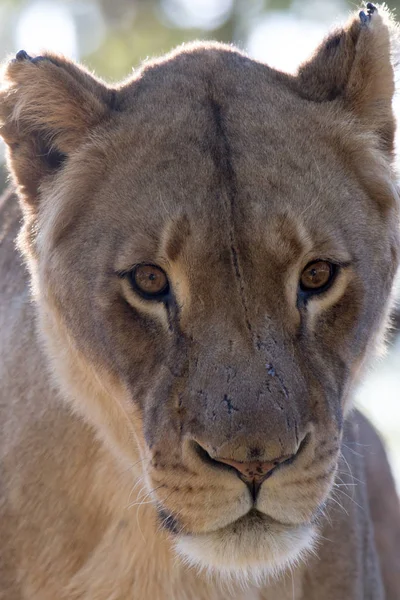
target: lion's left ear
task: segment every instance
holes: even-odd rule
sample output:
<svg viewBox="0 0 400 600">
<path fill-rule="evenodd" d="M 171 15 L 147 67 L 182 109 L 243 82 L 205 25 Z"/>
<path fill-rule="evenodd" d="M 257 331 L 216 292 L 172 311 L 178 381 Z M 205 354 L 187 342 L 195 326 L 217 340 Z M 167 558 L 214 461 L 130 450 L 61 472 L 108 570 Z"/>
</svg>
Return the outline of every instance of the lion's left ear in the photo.
<svg viewBox="0 0 400 600">
<path fill-rule="evenodd" d="M 0 93 L 0 135 L 4 138 L 9 150 L 9 164 L 19 189 L 20 196 L 32 206 L 36 203 L 39 193 L 39 188 L 43 178 L 53 175 L 68 155 L 76 150 L 85 140 L 92 129 L 101 122 L 111 110 L 114 98 L 112 91 L 83 68 L 68 60 L 48 53 L 40 57 L 32 58 L 24 51 L 20 51 L 13 60 L 5 65 L 2 79 L 3 87 Z"/>
<path fill-rule="evenodd" d="M 324 41 L 311 59 L 300 67 L 297 78 L 298 91 L 303 97 L 315 102 L 338 102 L 355 117 L 364 129 L 377 135 L 381 149 L 392 155 L 393 150 L 395 123 L 392 108 L 392 100 L 395 87 L 391 51 L 392 41 L 397 33 L 396 26 L 385 7 L 377 7 L 368 2 L 366 11 L 362 11 L 342 29 L 335 32 Z"/>
</svg>

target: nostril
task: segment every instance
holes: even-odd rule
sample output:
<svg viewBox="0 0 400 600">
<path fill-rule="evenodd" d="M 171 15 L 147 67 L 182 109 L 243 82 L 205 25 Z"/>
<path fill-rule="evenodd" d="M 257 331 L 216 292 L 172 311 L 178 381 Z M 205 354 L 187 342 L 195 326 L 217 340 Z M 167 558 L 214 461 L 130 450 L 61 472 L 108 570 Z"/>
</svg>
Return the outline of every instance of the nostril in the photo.
<svg viewBox="0 0 400 600">
<path fill-rule="evenodd" d="M 192 442 L 196 453 L 202 461 L 216 467 L 234 469 L 239 477 L 246 483 L 258 486 L 273 473 L 274 470 L 281 464 L 285 462 L 291 462 L 295 455 L 286 455 L 277 457 L 270 461 L 254 460 L 256 461 L 243 462 L 228 458 L 216 456 L 212 456 L 205 448 L 196 442 Z"/>
<path fill-rule="evenodd" d="M 206 449 L 197 442 L 193 440 L 192 445 L 194 450 L 198 457 L 204 462 L 210 464 L 214 466 L 223 466 L 218 464 L 218 462 L 214 460 Z"/>
</svg>

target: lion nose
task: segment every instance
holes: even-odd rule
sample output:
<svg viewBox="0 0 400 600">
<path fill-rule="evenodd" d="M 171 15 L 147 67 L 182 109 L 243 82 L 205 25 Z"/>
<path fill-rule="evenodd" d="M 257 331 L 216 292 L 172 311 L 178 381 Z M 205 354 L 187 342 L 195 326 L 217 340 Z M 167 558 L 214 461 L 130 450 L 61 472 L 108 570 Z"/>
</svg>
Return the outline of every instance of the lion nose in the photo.
<svg viewBox="0 0 400 600">
<path fill-rule="evenodd" d="M 283 455 L 268 461 L 252 461 L 244 462 L 229 458 L 222 457 L 212 454 L 202 445 L 195 441 L 195 449 L 198 455 L 204 462 L 215 466 L 231 468 L 235 470 L 237 474 L 248 487 L 255 501 L 258 493 L 263 482 L 283 463 L 289 463 L 293 461 L 297 454 Z"/>
<path fill-rule="evenodd" d="M 240 478 L 247 483 L 249 483 L 255 480 L 260 483 L 269 477 L 276 468 L 282 463 L 291 459 L 292 455 L 288 456 L 281 456 L 267 462 L 254 461 L 250 462 L 241 462 L 234 460 L 224 458 L 216 457 L 213 458 L 214 461 L 225 464 L 232 467 L 237 471 Z"/>
</svg>

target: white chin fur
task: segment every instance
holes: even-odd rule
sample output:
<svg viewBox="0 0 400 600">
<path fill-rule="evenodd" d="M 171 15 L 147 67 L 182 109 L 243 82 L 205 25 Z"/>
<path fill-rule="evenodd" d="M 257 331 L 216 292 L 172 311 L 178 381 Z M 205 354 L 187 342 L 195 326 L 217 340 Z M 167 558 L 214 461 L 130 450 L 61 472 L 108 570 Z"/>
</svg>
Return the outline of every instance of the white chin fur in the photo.
<svg viewBox="0 0 400 600">
<path fill-rule="evenodd" d="M 241 585 L 262 585 L 271 577 L 276 577 L 286 569 L 296 564 L 304 558 L 307 553 L 313 550 L 317 535 L 315 529 L 309 525 L 291 527 L 264 519 L 257 518 L 253 519 L 247 516 L 226 527 L 212 532 L 193 535 L 184 535 L 178 538 L 175 546 L 178 553 L 186 564 L 231 583 L 237 583 Z"/>
</svg>

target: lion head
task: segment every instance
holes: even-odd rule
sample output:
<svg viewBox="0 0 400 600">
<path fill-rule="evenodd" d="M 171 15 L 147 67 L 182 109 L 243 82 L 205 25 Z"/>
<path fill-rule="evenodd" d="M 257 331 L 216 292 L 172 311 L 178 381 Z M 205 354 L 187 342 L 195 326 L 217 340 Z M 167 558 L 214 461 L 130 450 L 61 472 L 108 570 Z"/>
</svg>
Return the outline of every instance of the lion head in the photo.
<svg viewBox="0 0 400 600">
<path fill-rule="evenodd" d="M 398 264 L 397 195 L 392 168 L 394 125 L 391 104 L 394 87 L 387 16 L 372 9 L 330 36 L 295 76 L 285 75 L 251 59 L 234 48 L 212 43 L 190 45 L 145 65 L 120 87 L 108 87 L 79 66 L 51 54 L 33 58 L 23 51 L 7 64 L 0 104 L 1 132 L 9 147 L 9 160 L 25 215 L 19 242 L 30 269 L 40 332 L 54 376 L 66 398 L 93 425 L 102 441 L 143 480 L 161 525 L 168 530 L 177 550 L 190 564 L 244 577 L 278 572 L 312 548 L 337 469 L 344 420 L 351 407 L 351 390 L 386 321 L 393 278 Z"/>
</svg>

